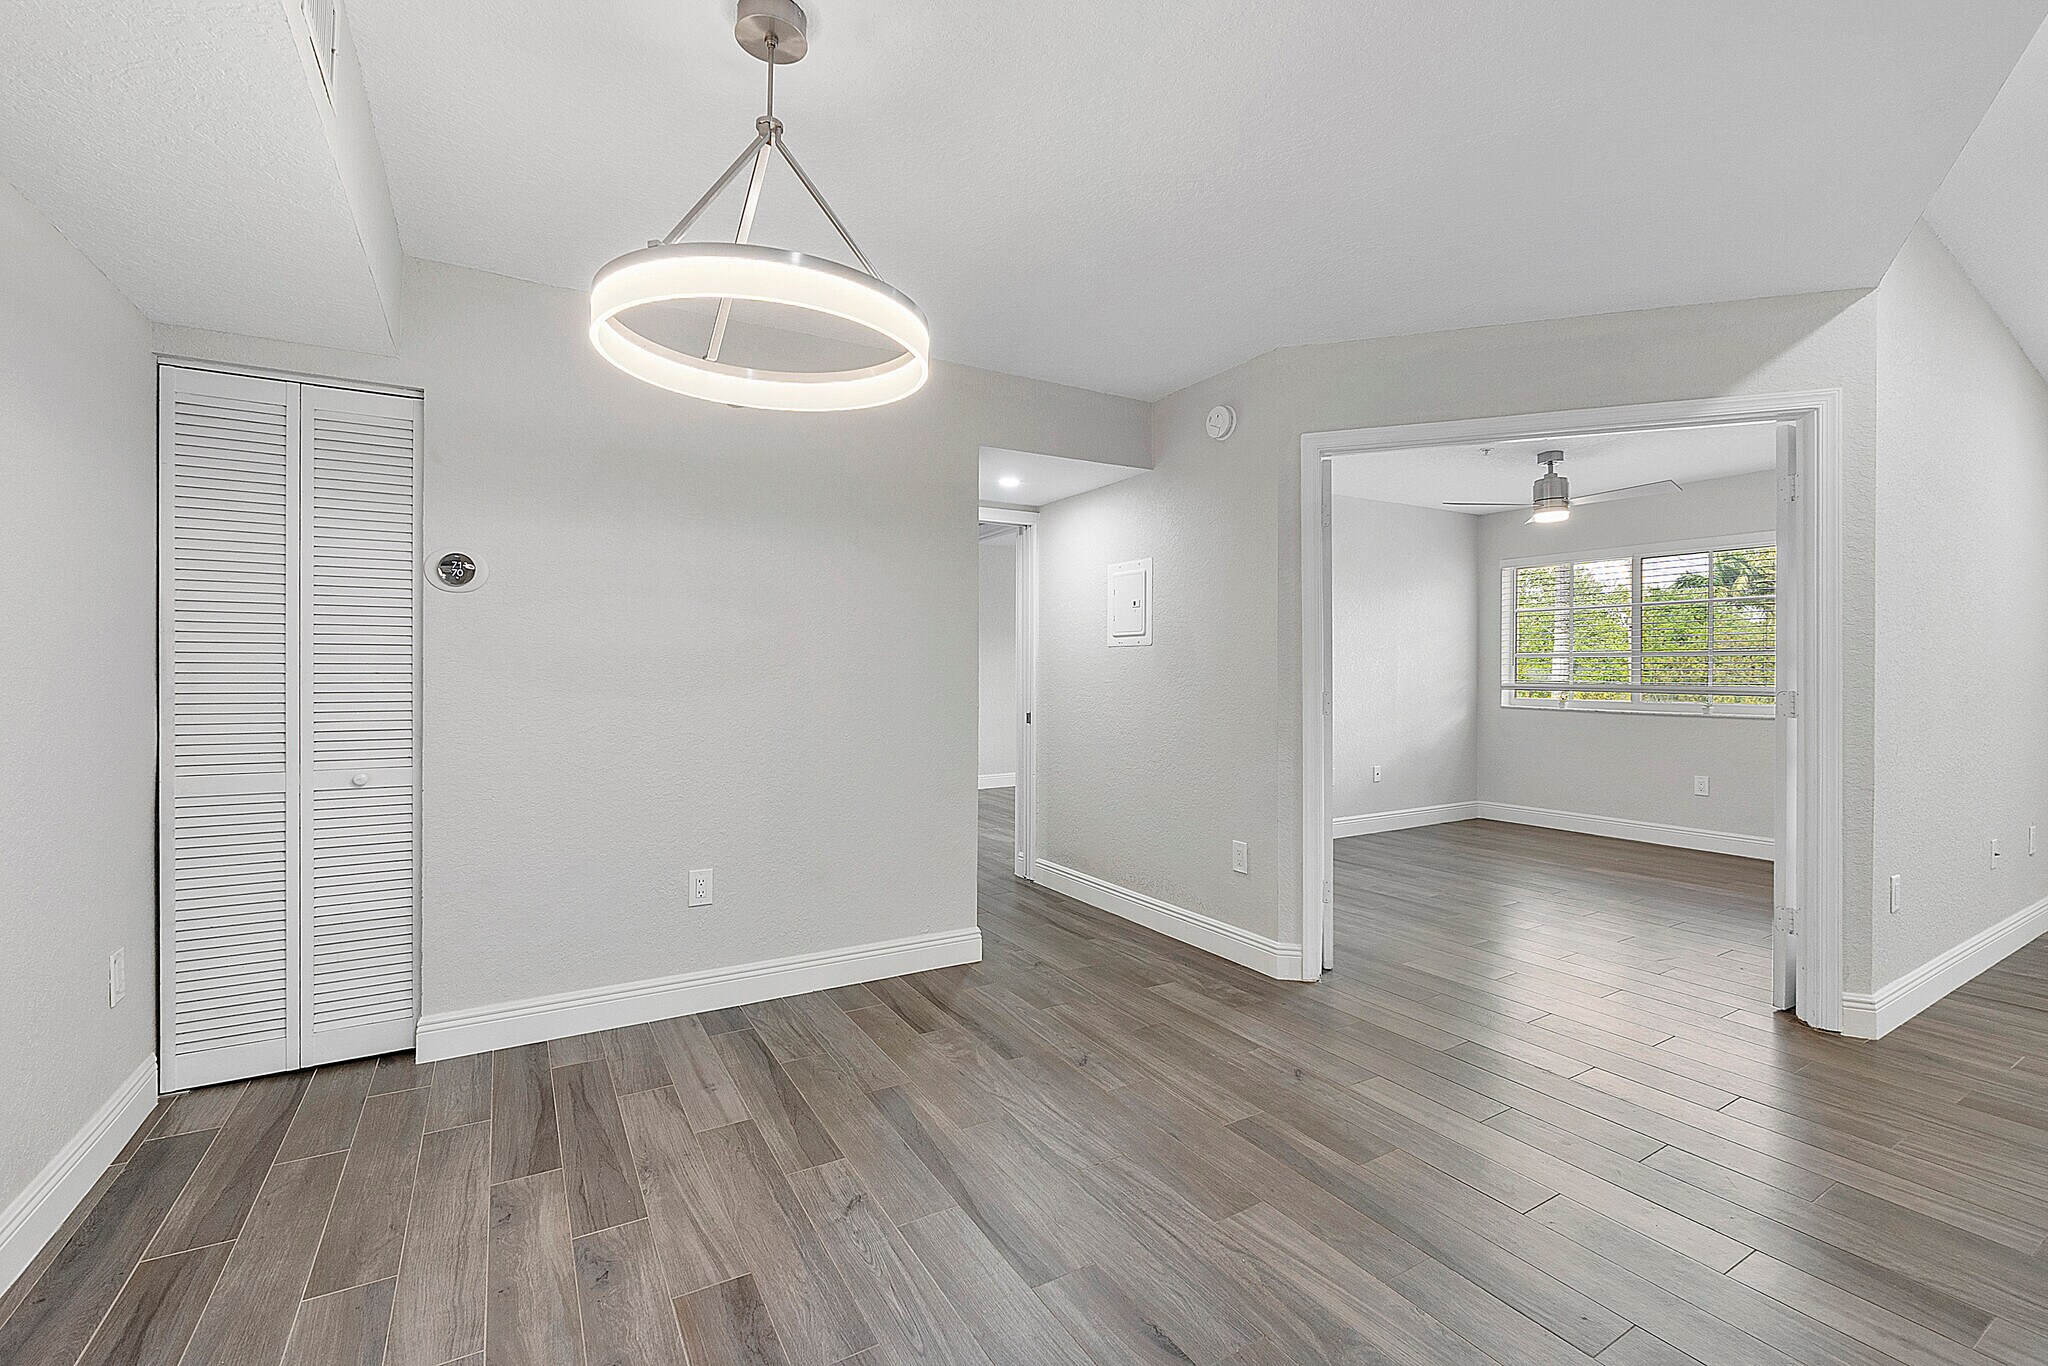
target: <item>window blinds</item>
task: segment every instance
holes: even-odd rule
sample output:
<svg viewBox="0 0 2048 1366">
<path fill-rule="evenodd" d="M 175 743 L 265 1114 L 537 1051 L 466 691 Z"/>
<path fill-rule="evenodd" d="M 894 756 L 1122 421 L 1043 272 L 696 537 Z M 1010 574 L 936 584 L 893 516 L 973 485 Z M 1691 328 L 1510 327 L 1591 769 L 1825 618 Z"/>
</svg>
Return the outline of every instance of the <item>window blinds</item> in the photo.
<svg viewBox="0 0 2048 1366">
<path fill-rule="evenodd" d="M 1750 543 L 1502 567 L 1502 705 L 1770 717 L 1774 713 L 1776 678 L 1775 545 Z"/>
</svg>

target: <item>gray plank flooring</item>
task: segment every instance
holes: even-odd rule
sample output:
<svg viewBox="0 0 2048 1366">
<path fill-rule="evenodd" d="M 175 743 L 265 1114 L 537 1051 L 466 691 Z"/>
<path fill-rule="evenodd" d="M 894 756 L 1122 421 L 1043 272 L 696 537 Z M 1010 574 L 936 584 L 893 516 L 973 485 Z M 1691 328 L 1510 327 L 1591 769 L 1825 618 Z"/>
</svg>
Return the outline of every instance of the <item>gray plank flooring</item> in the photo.
<svg viewBox="0 0 2048 1366">
<path fill-rule="evenodd" d="M 1424 1366 L 2038 1365 L 2048 1354 L 2048 941 L 2024 950 L 1884 1041 L 1859 1043 L 1804 1031 L 1768 1007 L 1768 868 L 1740 860 L 1476 821 L 1339 842 L 1339 963 L 1319 985 L 1276 984 L 1011 877 L 1008 790 L 982 793 L 981 964 L 429 1065 L 399 1055 L 170 1097 L 0 1306 L 0 1362 L 399 1366 L 780 1366 L 1395 1363 Z"/>
</svg>

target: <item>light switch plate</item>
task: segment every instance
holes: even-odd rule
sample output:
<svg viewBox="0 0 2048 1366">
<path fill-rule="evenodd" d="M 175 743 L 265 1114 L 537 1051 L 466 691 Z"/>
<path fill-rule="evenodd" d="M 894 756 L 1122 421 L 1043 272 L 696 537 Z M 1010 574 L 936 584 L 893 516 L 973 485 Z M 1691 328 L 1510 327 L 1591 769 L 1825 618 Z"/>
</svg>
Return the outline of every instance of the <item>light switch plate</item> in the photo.
<svg viewBox="0 0 2048 1366">
<path fill-rule="evenodd" d="M 109 956 L 109 1008 L 117 1007 L 124 999 L 126 990 L 125 949 L 115 949 Z"/>
<path fill-rule="evenodd" d="M 1107 575 L 1107 643 L 1111 646 L 1149 646 L 1152 642 L 1152 561 L 1148 558 L 1109 565 Z"/>
</svg>

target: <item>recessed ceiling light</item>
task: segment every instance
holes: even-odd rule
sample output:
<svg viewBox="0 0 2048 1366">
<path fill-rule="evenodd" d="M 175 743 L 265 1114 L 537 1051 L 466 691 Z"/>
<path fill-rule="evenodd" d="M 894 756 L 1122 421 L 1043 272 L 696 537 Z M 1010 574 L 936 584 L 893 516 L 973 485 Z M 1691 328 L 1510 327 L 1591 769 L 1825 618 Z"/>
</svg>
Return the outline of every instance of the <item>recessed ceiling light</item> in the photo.
<svg viewBox="0 0 2048 1366">
<path fill-rule="evenodd" d="M 1005 475 L 998 479 L 999 488 L 1012 489 L 1020 487 L 1021 481 L 1019 477 L 1012 475 Z"/>
</svg>

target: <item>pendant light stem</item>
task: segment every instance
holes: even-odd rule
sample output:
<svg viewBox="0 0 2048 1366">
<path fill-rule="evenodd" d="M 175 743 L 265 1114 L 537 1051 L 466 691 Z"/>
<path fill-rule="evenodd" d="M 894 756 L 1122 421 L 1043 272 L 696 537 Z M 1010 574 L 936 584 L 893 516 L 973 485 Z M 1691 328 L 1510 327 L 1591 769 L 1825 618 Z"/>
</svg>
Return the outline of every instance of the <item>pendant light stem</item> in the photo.
<svg viewBox="0 0 2048 1366">
<path fill-rule="evenodd" d="M 700 199 L 660 241 L 665 245 L 678 240 L 705 209 L 736 177 L 769 139 L 765 131 L 756 137 Z"/>
<path fill-rule="evenodd" d="M 748 243 L 773 149 L 764 143 L 755 154 L 754 168 L 748 184 L 734 241 L 743 244 Z M 716 361 L 720 353 L 732 310 L 733 299 L 723 298 L 719 301 L 705 356 L 706 361 Z"/>
<path fill-rule="evenodd" d="M 861 269 L 870 276 L 875 276 L 875 272 L 836 214 L 818 189 L 789 152 L 780 134 L 778 130 L 771 135 L 774 146 L 811 196 L 859 264 Z"/>
</svg>

